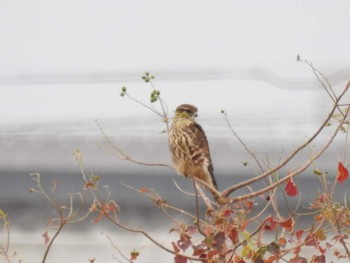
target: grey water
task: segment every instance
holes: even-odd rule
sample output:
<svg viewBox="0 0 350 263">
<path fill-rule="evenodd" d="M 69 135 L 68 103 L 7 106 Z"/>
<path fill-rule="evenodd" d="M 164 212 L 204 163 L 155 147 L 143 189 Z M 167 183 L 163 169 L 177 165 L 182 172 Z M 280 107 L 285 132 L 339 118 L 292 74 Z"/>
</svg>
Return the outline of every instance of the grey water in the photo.
<svg viewBox="0 0 350 263">
<path fill-rule="evenodd" d="M 16 258 L 28 262 L 40 262 L 45 250 L 43 234 L 47 229 L 52 233 L 48 225 L 49 220 L 58 216 L 55 210 L 43 196 L 28 190 L 36 185 L 29 175 L 34 172 L 40 173 L 43 187 L 49 190 L 54 181 L 56 185 L 55 198 L 59 204 L 69 206 L 69 200 L 67 194 L 81 192 L 83 185 L 80 169 L 72 153 L 79 148 L 83 153 L 83 166 L 86 173 L 100 176 L 99 184 L 102 197 L 107 195 L 106 185 L 111 198 L 121 207 L 118 216 L 120 222 L 133 228 L 145 230 L 167 247 L 171 247 L 171 241 L 176 240 L 176 236 L 168 232 L 174 226 L 167 216 L 155 206 L 151 199 L 127 187 L 148 189 L 176 207 L 193 213 L 195 206 L 194 198 L 185 194 L 179 190 L 176 184 L 184 191 L 193 192 L 192 182 L 179 176 L 170 168 L 143 166 L 119 159 L 110 152 L 115 145 L 137 161 L 170 164 L 166 136 L 160 132 L 161 128 L 156 124 L 134 128 L 138 133 L 129 133 L 111 122 L 103 121 L 103 127 L 114 145 L 110 145 L 93 123 L 65 123 L 53 125 L 44 124 L 15 127 L 11 131 L 3 132 L 1 139 L 0 160 L 0 209 L 7 213 L 7 219 L 11 221 L 10 240 L 10 253 L 17 253 Z M 163 251 L 139 234 L 129 233 L 103 220 L 95 224 L 96 215 L 91 215 L 82 222 L 66 226 L 57 239 L 50 254 L 47 262 L 85 262 L 96 257 L 96 262 L 115 262 L 122 257 L 110 243 L 108 237 L 127 257 L 133 249 L 141 251 L 140 262 L 171 262 L 173 256 Z M 209 141 L 218 184 L 221 190 L 259 174 L 259 170 L 253 159 L 224 125 L 220 127 L 214 122 L 207 121 L 206 130 Z M 286 138 L 273 133 L 269 139 L 269 127 L 261 126 L 259 133 L 243 126 L 236 127 L 245 142 L 265 167 L 271 167 L 290 154 L 296 147 L 304 142 L 306 132 L 298 130 Z M 321 183 L 311 168 L 295 179 L 302 196 L 299 210 L 304 211 L 322 188 Z M 328 172 L 329 178 L 334 178 L 339 157 L 333 153 L 342 151 L 343 141 L 340 137 L 317 163 L 317 168 Z M 280 177 L 304 163 L 326 140 L 329 135 L 326 131 L 310 149 L 306 149 L 281 170 Z M 263 198 L 257 198 L 253 213 L 258 213 L 266 202 Z M 346 182 L 336 190 L 341 199 L 349 184 Z M 281 197 L 279 205 L 282 214 L 287 214 L 286 205 Z M 259 189 L 269 184 L 265 181 L 252 185 L 253 189 Z M 298 198 L 289 198 L 290 207 L 296 207 Z M 232 194 L 237 195 L 245 193 L 244 189 Z M 305 218 L 304 225 L 309 224 L 311 219 Z M 84 207 L 85 211 L 91 203 L 87 202 Z M 2 241 L 6 238 L 1 234 Z"/>
</svg>

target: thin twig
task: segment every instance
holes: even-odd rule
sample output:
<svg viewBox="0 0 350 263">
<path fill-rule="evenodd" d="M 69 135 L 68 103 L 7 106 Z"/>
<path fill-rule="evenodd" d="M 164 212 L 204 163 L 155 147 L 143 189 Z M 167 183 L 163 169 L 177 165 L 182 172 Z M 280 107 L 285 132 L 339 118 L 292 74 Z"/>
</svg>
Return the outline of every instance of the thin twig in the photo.
<svg viewBox="0 0 350 263">
<path fill-rule="evenodd" d="M 95 122 L 97 125 L 104 138 L 108 144 L 109 145 L 113 148 L 116 152 L 110 150 L 103 146 L 99 144 L 98 145 L 100 148 L 112 154 L 122 160 L 124 160 L 137 164 L 145 166 L 150 166 L 167 167 L 173 169 L 173 167 L 167 164 L 157 163 L 150 163 L 138 161 L 132 158 L 126 154 L 117 146 L 111 141 L 104 131 L 102 127 L 98 121 L 96 119 Z"/>
<path fill-rule="evenodd" d="M 267 192 L 273 189 L 281 184 L 286 182 L 295 176 L 301 173 L 307 169 L 319 156 L 321 156 L 330 145 L 331 144 L 338 133 L 340 129 L 343 124 L 344 119 L 338 126 L 337 128 L 329 140 L 323 148 L 317 153 L 307 162 L 301 167 L 297 170 L 289 174 L 285 177 L 272 184 L 271 185 L 253 193 L 236 197 L 231 199 L 229 203 L 235 203 L 240 201 L 249 199 Z M 350 108 L 348 108 L 346 112 L 346 117 L 348 113 Z"/>
<path fill-rule="evenodd" d="M 240 143 L 248 153 L 252 156 L 259 168 L 262 173 L 264 171 L 263 167 L 260 162 L 256 156 L 248 147 L 245 143 L 236 132 L 233 128 L 231 124 L 228 119 L 228 116 L 226 112 L 224 112 L 224 119 L 227 125 L 233 134 L 238 140 Z"/>
<path fill-rule="evenodd" d="M 199 233 L 206 238 L 206 236 L 202 231 L 200 225 L 199 207 L 198 194 L 196 185 L 196 181 L 193 178 L 195 177 L 192 177 L 193 189 L 194 187 L 195 195 L 195 203 L 196 215 L 197 219 L 196 220 L 196 225 Z"/>
<path fill-rule="evenodd" d="M 301 145 L 293 152 L 283 161 L 276 166 L 270 170 L 260 175 L 240 183 L 229 187 L 222 192 L 221 197 L 226 197 L 232 193 L 233 192 L 239 189 L 248 185 L 250 185 L 270 175 L 279 170 L 283 167 L 291 160 L 302 150 L 307 146 L 317 137 L 327 124 L 332 117 L 334 113 L 337 108 L 337 105 L 341 99 L 348 90 L 350 86 L 350 80 L 344 90 L 337 99 L 327 118 L 326 119 L 319 128 L 306 142 Z M 339 125 L 337 130 L 341 129 Z M 344 118 L 342 123 L 342 125 L 345 120 L 345 118 Z"/>
<path fill-rule="evenodd" d="M 119 253 L 121 257 L 125 259 L 126 261 L 131 263 L 132 261 L 121 252 L 120 250 L 114 243 L 109 235 L 102 233 L 101 234 L 105 235 L 105 236 L 109 241 L 112 247 Z"/>
<path fill-rule="evenodd" d="M 42 263 L 45 263 L 49 252 L 51 247 L 53 244 L 55 240 L 60 233 L 64 226 L 65 226 L 66 222 L 64 218 L 61 218 L 60 225 L 59 227 L 50 241 L 45 251 L 42 261 Z"/>
<path fill-rule="evenodd" d="M 180 255 L 188 259 L 188 260 L 197 261 L 203 261 L 203 259 L 198 258 L 186 255 L 180 254 L 181 253 L 176 253 L 172 250 L 166 247 L 160 243 L 154 238 L 145 231 L 140 229 L 131 228 L 124 225 L 110 217 L 110 215 L 107 215 L 108 220 L 112 222 L 115 225 L 129 232 L 142 234 L 144 236 L 153 243 L 160 248 L 169 253 L 176 255 Z"/>
</svg>

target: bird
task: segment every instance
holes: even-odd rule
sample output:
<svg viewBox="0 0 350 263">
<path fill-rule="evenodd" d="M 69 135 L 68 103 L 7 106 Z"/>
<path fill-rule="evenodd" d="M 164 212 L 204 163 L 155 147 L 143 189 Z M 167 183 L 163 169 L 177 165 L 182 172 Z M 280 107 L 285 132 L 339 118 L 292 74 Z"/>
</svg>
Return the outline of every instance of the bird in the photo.
<svg viewBox="0 0 350 263">
<path fill-rule="evenodd" d="M 216 190 L 218 190 L 217 184 L 214 175 L 214 170 L 211 158 L 208 141 L 204 131 L 200 125 L 194 119 L 198 116 L 198 110 L 196 106 L 189 104 L 182 104 L 176 108 L 176 109 L 171 126 L 170 125 L 168 136 L 169 149 L 172 156 L 173 167 L 174 167 L 177 173 L 186 177 L 194 177 L 199 179 L 207 184 Z"/>
</svg>

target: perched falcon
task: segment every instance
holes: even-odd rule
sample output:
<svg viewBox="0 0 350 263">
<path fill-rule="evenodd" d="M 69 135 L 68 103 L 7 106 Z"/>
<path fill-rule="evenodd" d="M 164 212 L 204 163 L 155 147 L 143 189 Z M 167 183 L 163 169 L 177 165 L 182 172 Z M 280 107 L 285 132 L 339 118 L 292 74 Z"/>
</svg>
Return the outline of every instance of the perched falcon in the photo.
<svg viewBox="0 0 350 263">
<path fill-rule="evenodd" d="M 178 173 L 187 177 L 189 176 L 193 176 L 205 182 L 217 190 L 217 186 L 213 171 L 213 167 L 210 154 L 208 142 L 205 134 L 201 126 L 195 122 L 195 117 L 197 117 L 197 109 L 195 106 L 188 104 L 183 104 L 178 106 L 175 113 L 172 124 L 169 130 L 169 146 L 173 161 L 174 167 Z"/>
</svg>

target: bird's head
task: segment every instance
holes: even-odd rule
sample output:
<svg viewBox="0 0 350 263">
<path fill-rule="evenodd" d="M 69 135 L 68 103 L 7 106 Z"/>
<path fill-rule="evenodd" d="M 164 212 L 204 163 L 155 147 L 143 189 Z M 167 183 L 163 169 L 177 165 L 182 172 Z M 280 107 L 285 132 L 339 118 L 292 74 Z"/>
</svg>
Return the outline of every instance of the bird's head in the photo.
<svg viewBox="0 0 350 263">
<path fill-rule="evenodd" d="M 193 119 L 198 116 L 197 111 L 198 113 L 198 109 L 194 105 L 186 104 L 182 104 L 176 108 L 175 114 L 177 118 L 189 118 Z"/>
</svg>

